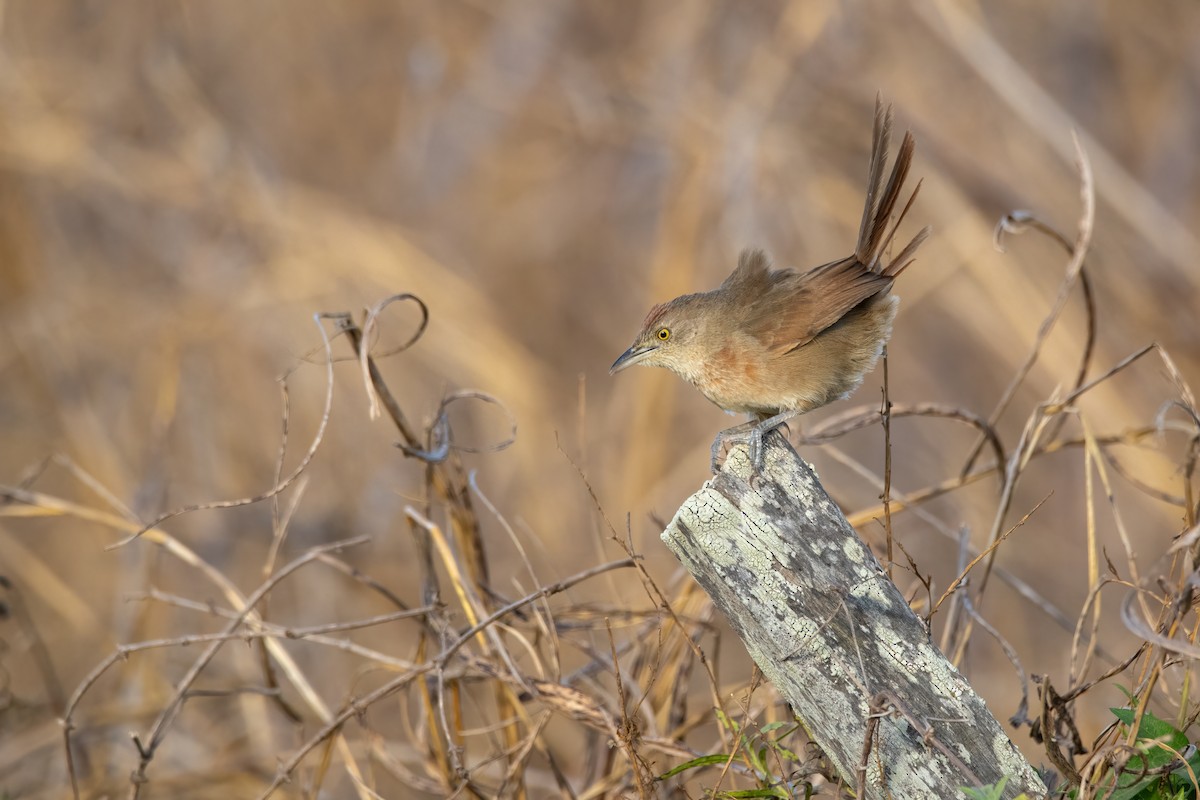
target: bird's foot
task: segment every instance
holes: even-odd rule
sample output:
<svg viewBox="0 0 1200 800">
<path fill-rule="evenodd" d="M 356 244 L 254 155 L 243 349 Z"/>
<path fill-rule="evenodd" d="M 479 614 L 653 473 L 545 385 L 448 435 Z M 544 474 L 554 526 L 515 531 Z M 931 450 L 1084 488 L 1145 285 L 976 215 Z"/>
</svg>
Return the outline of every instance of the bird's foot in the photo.
<svg viewBox="0 0 1200 800">
<path fill-rule="evenodd" d="M 728 447 L 734 442 L 746 438 L 757 422 L 752 421 L 735 426 L 718 432 L 712 444 L 710 452 L 711 460 L 710 466 L 713 474 L 719 472 L 723 464 L 723 457 L 727 452 Z"/>
<path fill-rule="evenodd" d="M 785 424 L 797 412 L 785 411 L 764 420 L 748 422 L 719 432 L 714 440 L 711 450 L 711 469 L 714 474 L 718 472 L 722 466 L 721 451 L 735 442 L 746 441 L 748 448 L 748 456 L 751 467 L 751 479 L 761 474 L 765 463 L 765 437 L 768 433 Z"/>
</svg>

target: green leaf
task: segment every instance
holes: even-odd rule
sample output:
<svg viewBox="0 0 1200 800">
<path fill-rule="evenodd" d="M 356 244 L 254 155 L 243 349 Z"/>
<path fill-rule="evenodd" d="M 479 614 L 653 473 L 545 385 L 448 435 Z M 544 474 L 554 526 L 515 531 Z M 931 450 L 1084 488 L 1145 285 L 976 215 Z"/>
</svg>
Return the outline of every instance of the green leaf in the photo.
<svg viewBox="0 0 1200 800">
<path fill-rule="evenodd" d="M 996 784 L 992 785 L 975 788 L 967 787 L 959 787 L 962 792 L 971 800 L 1001 800 L 1004 788 L 1008 780 L 1008 776 L 1003 776 Z"/>
<path fill-rule="evenodd" d="M 770 773 L 765 761 L 766 747 L 756 750 L 748 746 L 745 749 L 747 758 L 753 769 L 757 771 L 760 775 L 769 775 Z"/>
<path fill-rule="evenodd" d="M 777 743 L 772 743 L 772 749 L 785 761 L 797 762 L 801 759 L 793 751 Z"/>
<path fill-rule="evenodd" d="M 687 770 L 711 766 L 722 765 L 730 761 L 730 754 L 712 754 L 693 759 L 677 766 L 659 776 L 656 780 L 664 780 L 668 778 L 673 777 Z"/>
<path fill-rule="evenodd" d="M 1156 739 L 1179 751 L 1188 744 L 1187 736 L 1172 724 L 1157 717 L 1152 713 L 1147 711 L 1142 718 L 1140 727 L 1138 731 L 1138 739 Z M 1123 709 L 1111 708 L 1112 713 L 1127 726 L 1132 726 L 1137 713 L 1132 709 Z"/>
<path fill-rule="evenodd" d="M 1153 770 L 1168 764 L 1177 758 L 1176 753 L 1189 745 L 1187 737 L 1173 725 L 1159 718 L 1148 711 L 1143 716 L 1137 734 L 1137 741 L 1146 755 L 1131 757 L 1127 765 L 1127 772 L 1136 776 L 1146 770 Z M 1136 718 L 1136 711 L 1128 708 L 1111 708 L 1111 712 L 1128 727 L 1133 725 Z M 1146 785 L 1146 779 L 1135 778 L 1128 788 Z M 1159 775 L 1149 779 L 1152 784 L 1158 780 Z"/>
<path fill-rule="evenodd" d="M 1106 800 L 1133 800 L 1141 795 L 1144 790 L 1158 782 L 1161 779 L 1156 775 L 1155 777 L 1143 778 L 1128 786 L 1119 788 L 1106 796 Z"/>
<path fill-rule="evenodd" d="M 1200 781 L 1200 752 L 1195 752 L 1186 761 L 1187 765 L 1191 768 L 1191 773 L 1197 776 Z M 1171 773 L 1181 778 L 1186 784 L 1186 786 L 1191 787 L 1191 776 L 1185 767 L 1181 766 Z"/>
</svg>

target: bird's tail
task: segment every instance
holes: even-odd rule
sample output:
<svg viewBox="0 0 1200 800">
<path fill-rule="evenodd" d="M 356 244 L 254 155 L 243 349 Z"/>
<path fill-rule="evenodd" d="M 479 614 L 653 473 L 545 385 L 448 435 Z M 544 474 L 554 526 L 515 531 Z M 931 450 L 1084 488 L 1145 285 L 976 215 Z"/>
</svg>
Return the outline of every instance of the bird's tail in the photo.
<svg viewBox="0 0 1200 800">
<path fill-rule="evenodd" d="M 920 188 L 918 184 L 899 213 L 894 225 L 890 223 L 910 168 L 915 145 L 911 132 L 905 132 L 887 183 L 882 185 L 892 124 L 892 110 L 890 105 L 884 107 L 881 98 L 877 98 L 867 196 L 855 256 L 858 261 L 874 272 L 891 277 L 897 276 L 913 261 L 917 249 L 932 231 L 929 227 L 923 229 L 893 258 L 886 264 L 879 263 L 883 253 L 892 242 L 898 227 L 911 206 Z"/>
</svg>

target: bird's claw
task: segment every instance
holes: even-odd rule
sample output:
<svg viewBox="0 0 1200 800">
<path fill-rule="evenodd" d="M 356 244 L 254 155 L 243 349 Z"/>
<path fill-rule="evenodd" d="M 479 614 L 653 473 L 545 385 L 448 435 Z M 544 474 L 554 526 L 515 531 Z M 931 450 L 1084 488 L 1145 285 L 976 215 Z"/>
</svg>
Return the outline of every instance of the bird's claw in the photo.
<svg viewBox="0 0 1200 800">
<path fill-rule="evenodd" d="M 725 440 L 719 433 L 714 440 L 710 450 L 710 467 L 711 471 L 714 475 L 718 473 L 722 465 L 721 460 L 721 450 Z"/>
<path fill-rule="evenodd" d="M 785 426 L 795 412 L 781 412 L 775 416 L 762 421 L 748 423 L 721 431 L 717 434 L 711 449 L 711 467 L 714 474 L 721 470 L 722 464 L 720 456 L 722 448 L 734 441 L 746 441 L 748 448 L 748 456 L 750 464 L 750 482 L 762 474 L 765 466 L 765 436 L 781 426 Z"/>
<path fill-rule="evenodd" d="M 711 461 L 710 465 L 713 474 L 718 473 L 723 466 L 722 449 L 726 450 L 725 454 L 727 458 L 727 448 L 734 443 L 740 441 L 746 441 L 748 448 L 748 456 L 751 467 L 751 478 L 755 477 L 762 473 L 765 460 L 765 449 L 764 438 L 766 431 L 757 425 L 746 429 L 741 426 L 719 432 L 715 438 L 710 451 Z"/>
</svg>

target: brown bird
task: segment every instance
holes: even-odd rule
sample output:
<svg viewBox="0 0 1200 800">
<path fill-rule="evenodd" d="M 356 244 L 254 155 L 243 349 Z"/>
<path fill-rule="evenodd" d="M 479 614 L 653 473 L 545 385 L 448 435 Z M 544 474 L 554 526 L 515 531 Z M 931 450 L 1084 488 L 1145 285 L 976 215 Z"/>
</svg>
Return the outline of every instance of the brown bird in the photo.
<svg viewBox="0 0 1200 800">
<path fill-rule="evenodd" d="M 763 436 L 790 418 L 850 395 L 874 366 L 890 335 L 899 299 L 890 293 L 895 279 L 909 264 L 931 229 L 923 228 L 895 257 L 884 263 L 882 257 L 921 187 L 915 188 L 889 232 L 890 221 L 910 168 L 914 147 L 913 135 L 906 131 L 886 186 L 883 181 L 892 120 L 891 108 L 877 99 L 866 203 L 855 253 L 799 274 L 791 269 L 775 270 L 762 250 L 744 250 L 733 273 L 715 290 L 682 296 L 651 309 L 633 343 L 611 366 L 610 375 L 635 364 L 668 368 L 690 382 L 711 401 L 726 411 L 752 414 L 751 422 L 720 432 L 711 450 L 714 472 L 721 445 L 731 439 L 748 438 L 752 465 L 761 470 Z"/>
</svg>

